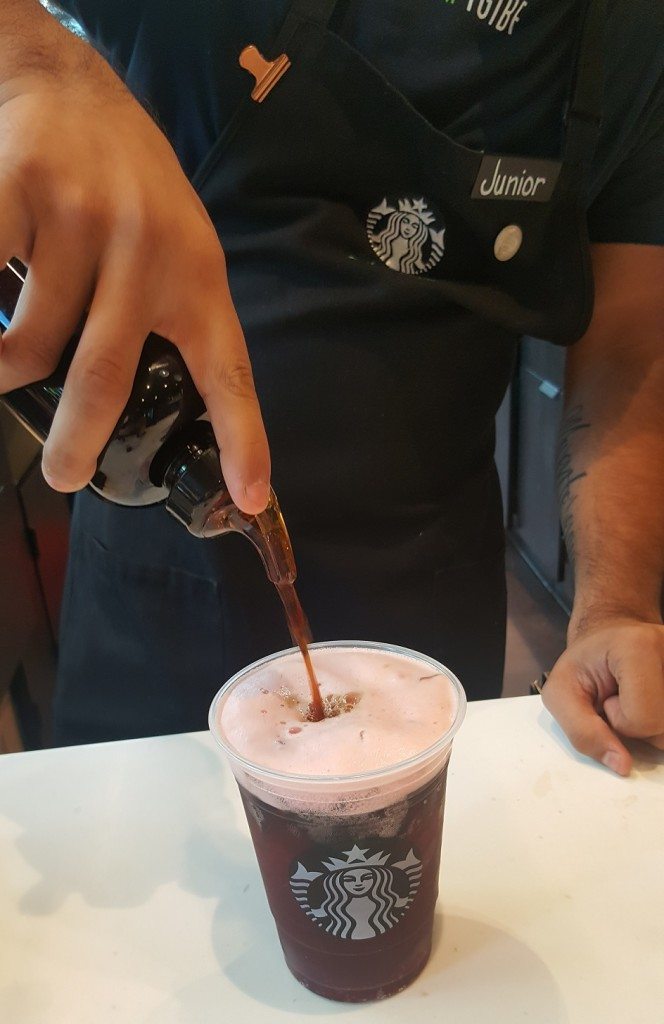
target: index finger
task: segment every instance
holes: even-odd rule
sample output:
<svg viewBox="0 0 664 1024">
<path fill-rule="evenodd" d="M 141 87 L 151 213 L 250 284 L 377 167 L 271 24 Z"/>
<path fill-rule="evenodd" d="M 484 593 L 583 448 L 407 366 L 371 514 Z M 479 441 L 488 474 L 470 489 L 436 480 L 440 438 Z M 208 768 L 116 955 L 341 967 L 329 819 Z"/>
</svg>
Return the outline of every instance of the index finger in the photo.
<svg viewBox="0 0 664 1024">
<path fill-rule="evenodd" d="M 197 327 L 188 324 L 187 339 L 179 345 L 198 391 L 207 408 L 220 450 L 221 464 L 225 481 L 231 496 L 240 509 L 249 514 L 256 514 L 264 510 L 269 499 L 270 477 L 270 458 L 268 442 L 256 392 L 248 353 L 242 330 L 230 297 L 228 291 L 213 324 L 209 318 Z"/>
</svg>

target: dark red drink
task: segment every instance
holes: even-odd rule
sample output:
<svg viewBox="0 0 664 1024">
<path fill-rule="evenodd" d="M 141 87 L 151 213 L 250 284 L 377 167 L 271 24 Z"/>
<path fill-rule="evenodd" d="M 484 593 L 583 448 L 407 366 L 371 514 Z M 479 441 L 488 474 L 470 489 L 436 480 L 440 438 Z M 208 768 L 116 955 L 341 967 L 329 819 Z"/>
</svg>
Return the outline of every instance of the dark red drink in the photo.
<svg viewBox="0 0 664 1024">
<path fill-rule="evenodd" d="M 210 712 L 210 727 L 227 754 L 239 786 L 266 892 L 288 968 L 304 986 L 329 999 L 358 1002 L 380 999 L 404 989 L 422 971 L 430 955 L 439 873 L 446 779 L 452 740 L 463 718 L 466 698 L 458 681 L 444 667 L 420 654 L 383 644 L 337 642 L 310 646 L 326 707 L 339 705 L 329 698 L 348 683 L 354 696 L 334 718 L 313 723 L 308 717 L 308 689 L 299 655 L 293 651 L 271 656 L 238 673 L 216 697 Z"/>
<path fill-rule="evenodd" d="M 359 1002 L 383 998 L 404 989 L 422 970 L 430 955 L 433 918 L 437 897 L 447 765 L 431 782 L 398 804 L 364 815 L 338 816 L 295 813 L 270 806 L 240 785 L 240 789 L 265 887 L 288 968 L 302 984 L 321 995 L 337 1000 Z"/>
</svg>

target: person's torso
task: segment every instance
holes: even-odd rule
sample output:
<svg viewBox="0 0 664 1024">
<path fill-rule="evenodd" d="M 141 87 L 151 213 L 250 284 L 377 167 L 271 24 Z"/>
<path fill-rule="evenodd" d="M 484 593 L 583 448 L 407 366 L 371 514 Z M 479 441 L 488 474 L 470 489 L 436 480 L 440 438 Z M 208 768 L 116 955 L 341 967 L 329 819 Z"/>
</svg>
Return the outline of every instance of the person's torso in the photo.
<svg viewBox="0 0 664 1024">
<path fill-rule="evenodd" d="M 510 375 L 516 340 L 524 332 L 573 341 L 587 319 L 589 294 L 580 224 L 573 203 L 574 175 L 557 191 L 568 193 L 562 205 L 505 195 L 469 200 L 482 152 L 559 160 L 564 142 L 564 115 L 574 76 L 581 21 L 587 5 L 576 0 L 419 0 L 349 0 L 334 5 L 329 26 L 295 37 L 293 66 L 260 107 L 247 98 L 253 83 L 237 59 L 250 42 L 273 58 L 277 37 L 292 4 L 215 2 L 145 3 L 93 11 L 89 27 L 125 68 L 128 85 L 154 110 L 211 212 L 227 255 L 232 292 L 245 330 L 274 457 L 275 476 L 286 507 L 304 510 L 318 522 L 381 507 L 396 515 L 437 507 L 491 461 L 493 419 Z M 609 49 L 621 32 L 629 40 L 635 17 L 620 0 L 608 8 Z M 538 181 L 529 164 L 506 177 L 495 162 L 487 182 L 511 191 Z M 524 235 L 517 258 L 503 263 L 496 256 L 499 235 L 516 227 Z M 593 164 L 592 180 L 578 184 L 580 208 L 599 187 L 611 159 L 607 154 Z M 625 130 L 603 132 L 615 147 Z"/>
</svg>

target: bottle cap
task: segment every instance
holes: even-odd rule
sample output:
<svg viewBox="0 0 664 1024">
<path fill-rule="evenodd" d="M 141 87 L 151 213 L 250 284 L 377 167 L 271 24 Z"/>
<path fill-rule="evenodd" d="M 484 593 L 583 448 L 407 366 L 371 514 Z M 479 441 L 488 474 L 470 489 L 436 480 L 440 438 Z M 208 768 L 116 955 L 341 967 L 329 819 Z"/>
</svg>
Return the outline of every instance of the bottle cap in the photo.
<svg viewBox="0 0 664 1024">
<path fill-rule="evenodd" d="M 220 509 L 232 503 L 222 474 L 218 450 L 210 424 L 200 420 L 197 425 L 199 429 L 182 440 L 166 473 L 164 482 L 169 489 L 166 505 L 167 510 L 186 526 L 191 533 L 197 536 L 207 535 L 204 529 L 210 512 L 213 507 Z"/>
</svg>

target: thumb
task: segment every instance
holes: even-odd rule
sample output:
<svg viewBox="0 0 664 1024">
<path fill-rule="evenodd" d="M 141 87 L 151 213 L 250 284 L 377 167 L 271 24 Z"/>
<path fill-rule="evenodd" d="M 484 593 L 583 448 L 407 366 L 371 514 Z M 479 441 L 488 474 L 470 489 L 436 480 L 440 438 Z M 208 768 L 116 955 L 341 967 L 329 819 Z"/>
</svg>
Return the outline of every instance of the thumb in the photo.
<svg viewBox="0 0 664 1024">
<path fill-rule="evenodd" d="M 563 655 L 550 674 L 542 692 L 543 703 L 561 727 L 576 750 L 603 764 L 618 774 L 625 776 L 629 774 L 632 763 L 631 755 L 596 709 L 597 694 L 591 684 L 584 680 L 574 662 Z"/>
</svg>

